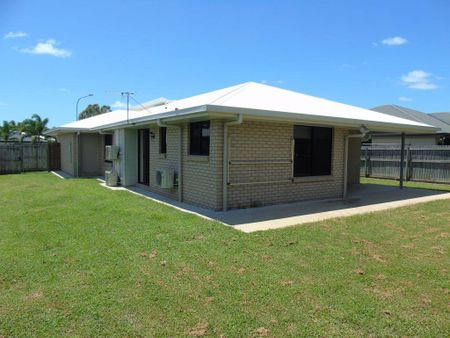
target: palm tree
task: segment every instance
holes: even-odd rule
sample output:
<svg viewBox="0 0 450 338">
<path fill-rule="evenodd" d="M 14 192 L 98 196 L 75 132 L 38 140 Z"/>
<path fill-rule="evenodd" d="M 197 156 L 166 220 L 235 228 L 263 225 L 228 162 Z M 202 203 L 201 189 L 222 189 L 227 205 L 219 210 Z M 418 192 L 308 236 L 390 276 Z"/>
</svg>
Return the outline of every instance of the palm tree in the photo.
<svg viewBox="0 0 450 338">
<path fill-rule="evenodd" d="M 48 129 L 47 126 L 49 119 L 47 118 L 42 119 L 38 114 L 33 114 L 31 120 L 33 121 L 32 126 L 33 124 L 33 131 L 32 135 L 37 136 L 41 136 L 45 130 L 46 131 Z"/>
</svg>

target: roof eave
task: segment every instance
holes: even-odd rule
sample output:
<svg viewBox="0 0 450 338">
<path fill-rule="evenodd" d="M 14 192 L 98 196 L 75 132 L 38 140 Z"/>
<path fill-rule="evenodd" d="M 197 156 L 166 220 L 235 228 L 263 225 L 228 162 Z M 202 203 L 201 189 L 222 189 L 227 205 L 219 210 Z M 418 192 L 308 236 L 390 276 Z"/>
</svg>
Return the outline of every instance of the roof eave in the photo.
<svg viewBox="0 0 450 338">
<path fill-rule="evenodd" d="M 90 130 L 86 128 L 75 128 L 59 127 L 55 127 L 57 128 L 53 128 L 43 133 L 46 135 L 53 136 L 57 136 L 62 134 L 76 132 L 80 132 L 84 131 L 87 132 Z"/>
<path fill-rule="evenodd" d="M 98 130 L 106 130 L 124 128 L 129 127 L 133 127 L 137 126 L 151 123 L 159 119 L 169 119 L 182 118 L 186 119 L 191 115 L 197 113 L 206 112 L 206 105 L 197 106 L 183 109 L 172 110 L 167 112 L 130 119 L 127 121 L 122 121 L 110 124 L 107 124 L 89 129 L 93 131 Z"/>
<path fill-rule="evenodd" d="M 430 126 L 422 126 L 403 124 L 397 124 L 365 120 L 359 120 L 347 118 L 342 118 L 305 114 L 264 110 L 245 108 L 230 107 L 218 105 L 207 105 L 208 111 L 233 113 L 237 114 L 242 113 L 246 118 L 251 117 L 252 119 L 289 121 L 310 123 L 346 127 L 359 128 L 362 124 L 374 131 L 412 132 L 417 133 L 426 133 L 435 132 L 440 129 Z"/>
</svg>

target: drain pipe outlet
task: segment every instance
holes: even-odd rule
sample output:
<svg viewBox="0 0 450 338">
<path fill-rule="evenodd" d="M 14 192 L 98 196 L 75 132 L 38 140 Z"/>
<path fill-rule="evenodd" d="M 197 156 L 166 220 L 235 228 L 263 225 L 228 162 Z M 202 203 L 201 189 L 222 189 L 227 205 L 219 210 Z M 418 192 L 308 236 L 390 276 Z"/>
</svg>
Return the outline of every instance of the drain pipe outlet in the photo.
<svg viewBox="0 0 450 338">
<path fill-rule="evenodd" d="M 228 133 L 228 127 L 232 125 L 238 125 L 242 124 L 243 120 L 243 115 L 242 113 L 237 116 L 236 120 L 227 122 L 224 123 L 223 138 L 223 183 L 222 210 L 227 212 L 228 206 L 227 200 L 228 198 L 228 184 L 229 184 L 228 180 L 229 168 L 229 156 Z"/>
</svg>

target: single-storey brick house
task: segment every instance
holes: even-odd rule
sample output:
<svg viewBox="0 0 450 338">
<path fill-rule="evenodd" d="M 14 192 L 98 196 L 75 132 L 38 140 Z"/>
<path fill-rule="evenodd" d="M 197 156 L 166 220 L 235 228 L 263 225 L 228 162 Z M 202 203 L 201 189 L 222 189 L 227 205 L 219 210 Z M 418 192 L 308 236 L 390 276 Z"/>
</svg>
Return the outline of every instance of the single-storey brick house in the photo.
<svg viewBox="0 0 450 338">
<path fill-rule="evenodd" d="M 119 147 L 119 157 L 111 165 L 119 175 L 122 186 L 137 185 L 165 196 L 198 206 L 219 210 L 250 207 L 311 199 L 345 197 L 347 183 L 359 183 L 360 141 L 367 131 L 382 131 L 423 133 L 434 129 L 428 125 L 267 85 L 250 82 L 180 100 L 160 102 L 127 112 L 121 110 L 70 123 L 50 131 L 61 143 L 62 159 L 62 169 L 75 176 L 90 175 L 103 175 L 103 171 L 111 164 L 104 162 L 104 146 L 111 143 Z M 173 184 L 163 185 L 161 176 L 169 171 L 174 176 Z"/>
</svg>

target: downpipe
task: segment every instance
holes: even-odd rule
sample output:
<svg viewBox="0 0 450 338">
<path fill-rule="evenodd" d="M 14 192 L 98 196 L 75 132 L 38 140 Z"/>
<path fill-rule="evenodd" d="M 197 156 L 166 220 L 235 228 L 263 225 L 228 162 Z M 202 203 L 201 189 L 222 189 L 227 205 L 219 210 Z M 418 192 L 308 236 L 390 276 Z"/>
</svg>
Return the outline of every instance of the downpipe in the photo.
<svg viewBox="0 0 450 338">
<path fill-rule="evenodd" d="M 222 203 L 222 210 L 227 212 L 228 206 L 227 200 L 228 198 L 228 187 L 229 181 L 228 183 L 229 165 L 229 157 L 228 134 L 228 127 L 234 125 L 239 125 L 243 123 L 243 115 L 242 113 L 237 116 L 236 120 L 227 122 L 224 123 L 223 140 L 223 172 Z"/>
</svg>

